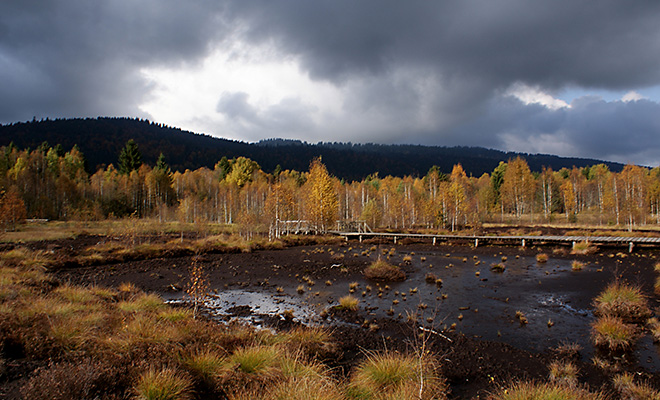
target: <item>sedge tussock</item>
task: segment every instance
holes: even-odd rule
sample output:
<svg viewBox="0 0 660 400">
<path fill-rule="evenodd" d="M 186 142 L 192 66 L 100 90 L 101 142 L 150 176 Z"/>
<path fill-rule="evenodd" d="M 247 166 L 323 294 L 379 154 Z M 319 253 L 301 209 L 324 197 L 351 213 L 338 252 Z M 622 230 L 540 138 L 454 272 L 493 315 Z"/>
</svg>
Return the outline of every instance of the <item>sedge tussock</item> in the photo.
<svg viewBox="0 0 660 400">
<path fill-rule="evenodd" d="M 370 265 L 364 270 L 364 274 L 368 279 L 384 281 L 402 281 L 406 279 L 405 273 L 398 267 L 388 263 L 388 262 L 379 259 Z"/>
<path fill-rule="evenodd" d="M 631 347 L 636 336 L 636 326 L 627 324 L 620 318 L 607 315 L 600 318 L 592 324 L 592 342 L 598 347 L 602 347 L 607 348 L 613 351 L 620 350 L 625 350 Z"/>
<path fill-rule="evenodd" d="M 647 299 L 642 293 L 640 288 L 623 282 L 614 282 L 607 287 L 595 298 L 594 303 L 597 315 L 610 315 L 618 317 L 628 322 L 633 322 L 642 320 L 651 315 Z"/>
<path fill-rule="evenodd" d="M 550 383 L 540 383 L 520 382 L 513 384 L 490 397 L 491 400 L 529 400 L 534 399 L 589 400 L 605 400 L 606 398 L 602 393 L 592 393 L 580 388 Z"/>
<path fill-rule="evenodd" d="M 371 354 L 356 368 L 352 377 L 347 391 L 356 398 L 407 398 L 430 399 L 445 399 L 447 388 L 444 380 L 435 373 L 435 366 L 430 358 L 389 352 Z"/>
<path fill-rule="evenodd" d="M 358 307 L 359 301 L 358 299 L 350 295 L 346 295 L 348 296 L 344 296 L 339 299 L 339 307 L 342 309 L 350 310 L 352 311 L 356 311 Z"/>
<path fill-rule="evenodd" d="M 152 368 L 140 375 L 134 389 L 137 399 L 142 400 L 185 400 L 192 399 L 192 384 L 191 380 L 175 370 L 168 368 L 163 368 L 159 370 Z"/>
</svg>

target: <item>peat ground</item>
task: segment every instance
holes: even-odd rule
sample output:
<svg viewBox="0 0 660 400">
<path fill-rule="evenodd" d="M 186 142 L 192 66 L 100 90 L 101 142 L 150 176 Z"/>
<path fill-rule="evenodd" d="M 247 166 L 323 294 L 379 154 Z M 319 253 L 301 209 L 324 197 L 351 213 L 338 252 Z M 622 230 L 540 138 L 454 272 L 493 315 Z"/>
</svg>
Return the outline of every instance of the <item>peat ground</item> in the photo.
<svg viewBox="0 0 660 400">
<path fill-rule="evenodd" d="M 450 245 L 433 246 L 423 243 L 398 243 L 372 241 L 288 247 L 280 250 L 260 250 L 247 253 L 236 252 L 160 258 L 83 267 L 61 268 L 53 272 L 60 280 L 86 285 L 116 286 L 129 281 L 145 291 L 157 293 L 169 300 L 181 300 L 192 263 L 202 263 L 213 295 L 206 304 L 209 317 L 221 320 L 244 318 L 282 331 L 301 323 L 330 326 L 341 351 L 341 356 L 325 361 L 342 375 L 368 352 L 382 349 L 416 351 L 425 348 L 436 354 L 452 389 L 451 398 L 483 398 L 513 380 L 546 380 L 550 362 L 561 357 L 573 359 L 580 367 L 579 381 L 595 390 L 611 390 L 611 374 L 592 365 L 591 356 L 600 355 L 589 343 L 592 299 L 612 280 L 621 279 L 641 286 L 655 312 L 658 303 L 653 291 L 658 250 L 639 249 L 629 255 L 621 248 L 601 249 L 593 255 L 571 255 L 567 248 L 537 247 L 532 248 Z M 658 350 L 647 334 L 630 353 L 616 355 L 622 369 L 637 372 L 655 387 L 660 389 L 660 358 Z M 401 266 L 407 276 L 406 281 L 398 283 L 375 282 L 364 279 L 362 272 L 374 259 L 389 257 L 389 263 Z M 82 236 L 76 239 L 35 243 L 34 247 L 73 254 L 106 238 L 93 236 Z M 357 312 L 335 309 L 340 297 L 349 294 L 350 283 L 358 283 L 352 295 L 361 300 Z M 559 354 L 553 350 L 563 343 L 578 343 L 582 348 L 579 354 Z M 530 322 L 523 325 L 515 317 L 516 310 L 523 312 Z M 537 263 L 535 256 L 542 252 L 550 255 L 547 263 Z M 490 271 L 494 263 L 502 263 L 507 267 L 503 273 Z M 573 259 L 586 265 L 581 271 L 571 271 Z M 425 278 L 431 272 L 442 284 L 426 283 Z M 426 334 L 426 340 L 420 337 L 420 326 L 437 333 Z M 283 317 L 285 309 L 293 312 L 293 319 Z"/>
</svg>

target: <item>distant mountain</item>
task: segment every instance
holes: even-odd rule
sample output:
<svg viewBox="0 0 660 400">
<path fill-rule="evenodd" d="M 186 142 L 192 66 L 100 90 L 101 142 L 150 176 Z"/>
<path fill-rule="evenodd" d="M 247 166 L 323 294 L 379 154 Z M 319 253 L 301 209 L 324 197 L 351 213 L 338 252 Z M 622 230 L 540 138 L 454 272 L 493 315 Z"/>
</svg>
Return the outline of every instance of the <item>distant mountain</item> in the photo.
<svg viewBox="0 0 660 400">
<path fill-rule="evenodd" d="M 380 176 L 402 176 L 406 175 L 423 176 L 435 164 L 445 173 L 449 173 L 454 165 L 460 163 L 469 175 L 479 176 L 485 172 L 491 172 L 499 163 L 519 155 L 525 158 L 533 171 L 540 171 L 544 165 L 554 170 L 605 163 L 612 171 L 619 171 L 623 168 L 622 164 L 590 159 L 561 157 L 550 155 L 514 153 L 475 147 L 447 147 L 412 145 L 396 145 L 333 143 L 310 144 L 296 140 L 271 139 L 252 144 L 197 134 L 145 120 L 125 118 L 89 118 L 84 119 L 65 119 L 34 121 L 0 126 L 0 146 L 7 145 L 12 142 L 19 148 L 34 148 L 46 141 L 52 146 L 60 143 L 66 151 L 77 144 L 87 159 L 89 167 L 94 171 L 99 167 L 112 163 L 116 165 L 121 148 L 131 138 L 136 141 L 146 163 L 154 165 L 161 151 L 173 170 L 196 169 L 202 167 L 212 168 L 224 155 L 228 158 L 243 156 L 256 160 L 265 172 L 273 171 L 278 164 L 284 169 L 307 170 L 310 162 L 314 157 L 321 156 L 329 171 L 336 176 L 349 180 L 360 180 L 370 174 L 378 172 Z"/>
</svg>

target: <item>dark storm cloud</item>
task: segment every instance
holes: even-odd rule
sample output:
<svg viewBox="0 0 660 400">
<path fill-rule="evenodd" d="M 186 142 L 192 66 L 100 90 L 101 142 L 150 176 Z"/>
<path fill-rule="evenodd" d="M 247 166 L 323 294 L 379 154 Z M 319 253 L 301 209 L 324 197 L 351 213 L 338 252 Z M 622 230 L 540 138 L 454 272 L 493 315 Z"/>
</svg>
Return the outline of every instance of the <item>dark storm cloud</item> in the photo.
<svg viewBox="0 0 660 400">
<path fill-rule="evenodd" d="M 504 95 L 513 84 L 529 85 L 553 94 L 565 88 L 621 90 L 626 91 L 660 85 L 660 1 L 608 1 L 586 2 L 570 0 L 451 0 L 447 1 L 401 0 L 228 0 L 224 1 L 126 0 L 100 1 L 78 0 L 9 0 L 0 3 L 0 122 L 23 120 L 36 116 L 140 115 L 140 105 L 152 89 L 139 70 L 152 67 L 176 68 L 187 63 L 196 64 L 213 49 L 237 54 L 255 44 L 286 60 L 294 60 L 302 72 L 313 79 L 334 84 L 344 97 L 335 120 L 326 117 L 335 111 L 314 110 L 303 97 L 280 98 L 275 104 L 257 104 L 257 93 L 218 93 L 217 111 L 223 121 L 250 140 L 290 132 L 303 139 L 472 145 L 573 152 L 596 157 L 639 157 L 658 147 L 658 104 L 652 101 L 622 102 L 576 101 L 572 108 L 553 111 L 539 105 L 527 105 Z"/>
<path fill-rule="evenodd" d="M 140 74 L 140 68 L 161 64 L 171 65 L 195 60 L 206 53 L 209 43 L 220 38 L 224 30 L 215 1 L 188 1 L 184 3 L 172 0 L 160 1 L 152 0 L 130 1 L 126 0 L 106 1 L 69 0 L 61 1 L 9 0 L 0 2 L 0 82 L 0 121 L 8 122 L 42 116 L 135 115 L 139 113 L 137 106 L 149 88 Z"/>
<path fill-rule="evenodd" d="M 633 2 L 607 1 L 594 2 L 509 0 L 505 1 L 470 0 L 434 2 L 423 0 L 403 2 L 396 0 L 371 0 L 357 2 L 349 0 L 321 0 L 312 2 L 249 0 L 232 2 L 229 9 L 233 18 L 243 20 L 244 38 L 255 42 L 276 41 L 282 50 L 300 56 L 305 67 L 312 77 L 337 81 L 361 74 L 372 75 L 386 71 L 394 65 L 418 64 L 430 66 L 447 78 L 487 77 L 492 86 L 506 85 L 517 80 L 549 87 L 559 87 L 566 84 L 624 89 L 639 85 L 656 84 L 660 76 L 660 26 L 658 22 L 660 3 L 652 1 Z"/>
<path fill-rule="evenodd" d="M 525 104 L 513 97 L 504 97 L 493 100 L 489 103 L 487 112 L 469 123 L 454 128 L 448 136 L 452 138 L 469 138 L 467 142 L 455 143 L 451 144 L 467 144 L 534 153 L 551 153 L 572 156 L 588 157 L 654 166 L 660 165 L 660 104 L 645 99 L 627 102 L 621 101 L 606 102 L 600 98 L 586 96 L 573 101 L 569 107 L 552 110 L 537 104 Z"/>
<path fill-rule="evenodd" d="M 640 157 L 645 148 L 658 147 L 657 104 L 652 102 L 614 103 L 596 102 L 556 111 L 537 105 L 524 105 L 517 100 L 501 96 L 513 83 L 524 83 L 552 93 L 569 86 L 591 89 L 627 90 L 660 84 L 660 3 L 651 1 L 635 2 L 606 1 L 594 2 L 557 1 L 448 1 L 444 2 L 381 0 L 355 2 L 348 0 L 324 0 L 312 2 L 255 0 L 234 2 L 229 7 L 232 18 L 242 21 L 242 38 L 252 43 L 275 43 L 282 52 L 299 58 L 303 69 L 314 79 L 329 81 L 347 88 L 348 93 L 345 108 L 363 112 L 378 110 L 393 120 L 410 120 L 409 130 L 384 130 L 380 137 L 359 138 L 364 141 L 414 142 L 430 144 L 464 144 L 504 148 L 516 143 L 519 150 L 562 151 L 598 157 Z M 471 129 L 487 121 L 490 129 Z M 427 120 L 427 126 L 415 126 L 415 120 Z M 516 105 L 503 108 L 503 102 Z"/>
</svg>

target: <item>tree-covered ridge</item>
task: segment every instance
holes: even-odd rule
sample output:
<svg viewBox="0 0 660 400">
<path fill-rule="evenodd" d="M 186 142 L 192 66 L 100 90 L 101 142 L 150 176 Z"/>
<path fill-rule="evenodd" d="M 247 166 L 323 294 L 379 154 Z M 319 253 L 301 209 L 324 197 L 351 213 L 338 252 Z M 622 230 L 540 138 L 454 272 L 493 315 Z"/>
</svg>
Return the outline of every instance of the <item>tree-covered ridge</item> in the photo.
<svg viewBox="0 0 660 400">
<path fill-rule="evenodd" d="M 459 163 L 454 166 L 450 174 L 444 174 L 439 167 L 432 167 L 424 176 L 382 177 L 377 172 L 363 179 L 348 182 L 331 175 L 319 158 L 308 165 L 309 172 L 277 169 L 269 174 L 255 161 L 245 157 L 221 158 L 213 167 L 173 172 L 162 154 L 154 165 L 132 162 L 121 168 L 110 165 L 89 173 L 85 170 L 85 158 L 77 146 L 65 153 L 61 146 L 52 147 L 44 143 L 34 150 L 6 146 L 0 148 L 0 180 L 2 220 L 7 230 L 21 218 L 76 219 L 98 219 L 131 215 L 189 222 L 203 221 L 237 225 L 248 236 L 255 232 L 266 232 L 280 221 L 306 220 L 317 230 L 332 228 L 338 220 L 365 220 L 372 228 L 452 230 L 477 227 L 484 222 L 542 222 L 558 220 L 617 225 L 630 227 L 660 223 L 660 168 L 650 169 L 627 164 L 621 172 L 612 172 L 604 163 L 582 168 L 543 169 L 541 173 L 532 172 L 525 160 L 517 156 L 478 177 L 470 177 Z M 139 148 L 129 141 L 115 158 L 127 164 L 129 151 L 133 161 L 142 159 Z"/>
<path fill-rule="evenodd" d="M 167 156 L 171 168 L 178 171 L 193 170 L 203 167 L 213 169 L 218 160 L 224 157 L 230 159 L 242 156 L 255 161 L 267 172 L 273 172 L 278 164 L 284 169 L 303 171 L 307 169 L 313 159 L 321 156 L 330 174 L 345 180 L 361 180 L 377 171 L 382 176 L 424 176 L 432 166 L 437 165 L 441 171 L 448 174 L 456 164 L 461 164 L 468 175 L 479 176 L 485 172 L 490 172 L 501 162 L 520 155 L 524 157 L 533 171 L 541 172 L 543 165 L 556 170 L 597 164 L 602 161 L 576 158 L 565 158 L 548 155 L 533 155 L 512 153 L 473 147 L 440 147 L 436 146 L 333 143 L 310 144 L 293 140 L 272 139 L 252 144 L 196 134 L 145 120 L 122 118 L 89 118 L 34 121 L 0 126 L 0 146 L 7 145 L 12 142 L 20 148 L 37 148 L 42 142 L 57 143 L 68 149 L 77 144 L 87 157 L 90 173 L 113 162 L 117 167 L 117 156 L 127 141 L 133 138 L 143 154 L 144 162 L 154 165 L 161 152 Z M 624 165 L 615 163 L 605 163 L 613 171 L 620 171 Z"/>
</svg>

